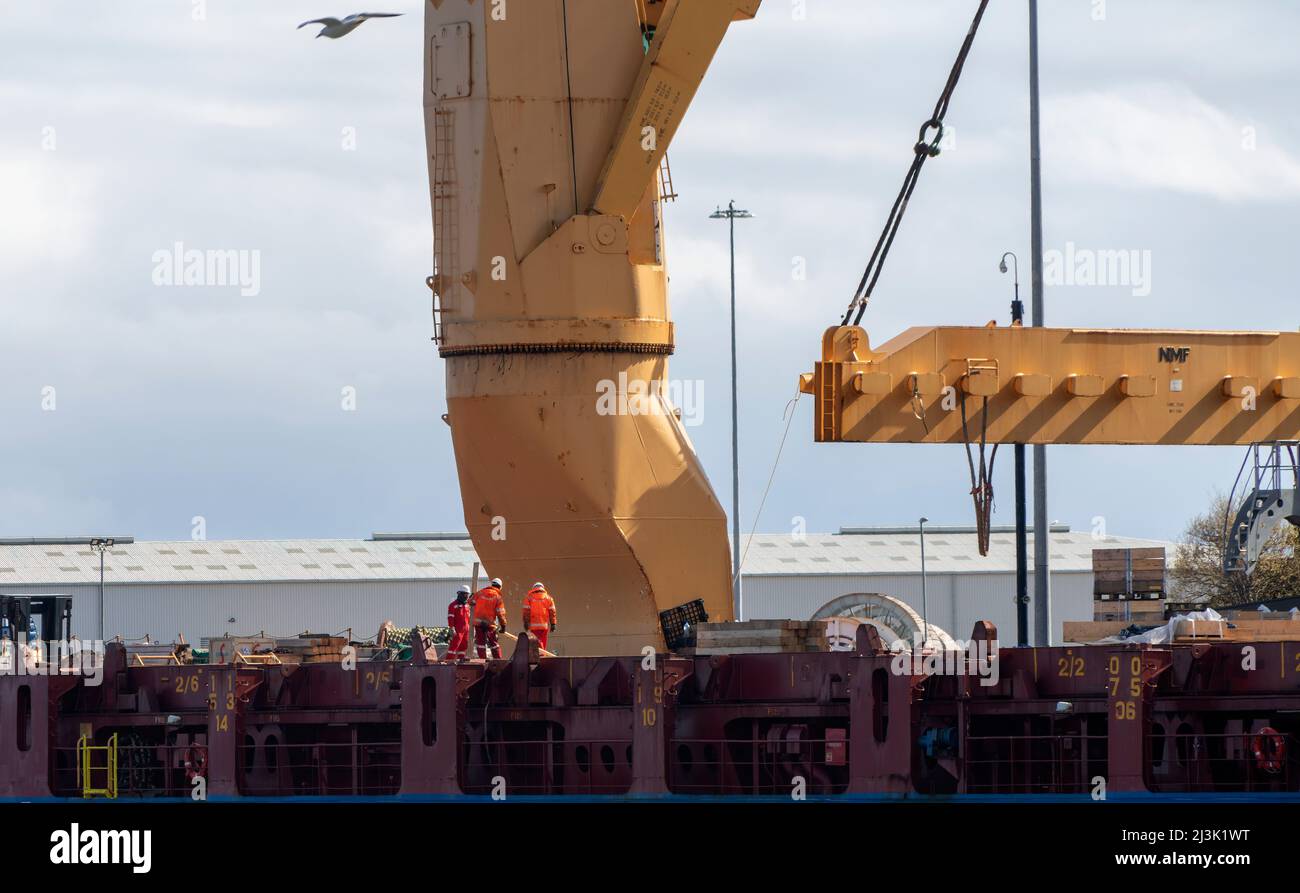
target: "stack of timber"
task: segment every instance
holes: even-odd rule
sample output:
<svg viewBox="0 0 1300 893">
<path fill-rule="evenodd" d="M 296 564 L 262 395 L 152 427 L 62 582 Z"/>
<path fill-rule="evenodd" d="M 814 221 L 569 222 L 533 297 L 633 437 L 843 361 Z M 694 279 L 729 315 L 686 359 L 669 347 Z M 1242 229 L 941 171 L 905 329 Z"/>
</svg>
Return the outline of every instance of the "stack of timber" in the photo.
<svg viewBox="0 0 1300 893">
<path fill-rule="evenodd" d="M 1300 615 L 1276 613 L 1251 616 L 1228 616 L 1224 621 L 1215 621 L 1182 619 L 1175 628 L 1175 643 L 1187 643 L 1209 640 L 1219 640 L 1249 642 L 1276 642 L 1300 640 Z M 1086 644 L 1118 635 L 1131 624 L 1123 621 L 1089 622 L 1066 621 L 1063 625 L 1063 641 L 1068 644 Z M 1151 624 L 1156 627 L 1165 621 Z"/>
<path fill-rule="evenodd" d="M 827 651 L 825 623 L 820 621 L 770 620 L 756 620 L 740 622 L 704 623 L 697 625 L 695 655 L 721 655 L 747 653 L 777 653 L 819 651 Z"/>
<path fill-rule="evenodd" d="M 341 662 L 343 655 L 343 649 L 347 644 L 347 638 L 342 636 L 305 634 L 293 639 L 276 639 L 275 653 L 284 660 L 286 655 L 304 664 L 318 663 Z"/>
<path fill-rule="evenodd" d="M 237 662 L 236 655 L 257 657 L 274 654 L 281 664 L 300 664 L 341 662 L 347 637 L 321 634 L 303 633 L 296 637 L 284 638 L 263 635 L 253 636 L 227 636 L 202 639 L 203 644 L 209 653 L 209 664 L 224 664 Z"/>
</svg>

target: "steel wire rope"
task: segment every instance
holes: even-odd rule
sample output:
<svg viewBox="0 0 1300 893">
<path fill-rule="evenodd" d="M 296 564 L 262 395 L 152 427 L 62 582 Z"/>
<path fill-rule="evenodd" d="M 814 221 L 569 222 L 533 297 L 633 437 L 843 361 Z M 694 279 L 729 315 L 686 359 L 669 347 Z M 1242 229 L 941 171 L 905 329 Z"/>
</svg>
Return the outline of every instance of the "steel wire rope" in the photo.
<svg viewBox="0 0 1300 893">
<path fill-rule="evenodd" d="M 846 310 L 841 325 L 847 325 L 852 316 L 854 326 L 860 322 L 880 275 L 925 161 L 940 154 L 940 146 L 944 133 L 943 122 L 989 0 L 981 1 L 931 115 L 920 128 L 912 162 L 908 169 L 901 189 L 893 204 L 852 300 Z"/>
</svg>

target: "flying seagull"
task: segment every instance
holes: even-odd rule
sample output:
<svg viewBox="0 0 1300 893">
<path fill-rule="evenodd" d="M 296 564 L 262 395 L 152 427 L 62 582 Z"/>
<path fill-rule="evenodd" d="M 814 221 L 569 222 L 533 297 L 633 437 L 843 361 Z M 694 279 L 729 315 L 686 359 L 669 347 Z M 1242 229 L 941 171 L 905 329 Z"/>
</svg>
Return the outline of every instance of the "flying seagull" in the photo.
<svg viewBox="0 0 1300 893">
<path fill-rule="evenodd" d="M 298 26 L 299 30 L 309 24 L 322 24 L 324 28 L 315 36 L 336 39 L 346 35 L 358 27 L 367 20 L 372 18 L 393 17 L 403 15 L 399 13 L 358 13 L 346 17 L 341 20 L 336 18 L 328 17 L 305 22 Z"/>
</svg>

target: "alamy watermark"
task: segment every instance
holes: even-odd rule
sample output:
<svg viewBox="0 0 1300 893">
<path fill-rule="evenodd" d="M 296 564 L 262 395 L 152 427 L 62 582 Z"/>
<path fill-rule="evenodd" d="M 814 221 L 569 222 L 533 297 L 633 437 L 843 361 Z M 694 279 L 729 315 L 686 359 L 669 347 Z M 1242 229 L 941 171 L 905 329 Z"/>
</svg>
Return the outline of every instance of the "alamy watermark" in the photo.
<svg viewBox="0 0 1300 893">
<path fill-rule="evenodd" d="M 620 372 L 617 379 L 601 379 L 596 386 L 596 412 L 602 416 L 627 415 L 675 415 L 689 428 L 703 423 L 704 381 L 658 380 L 630 379 L 626 372 Z"/>
<path fill-rule="evenodd" d="M 0 640 L 0 675 L 23 676 L 47 676 L 76 675 L 85 677 L 87 686 L 96 687 L 103 682 L 105 643 L 100 640 L 32 640 L 24 644 L 5 638 Z"/>
<path fill-rule="evenodd" d="M 151 871 L 152 830 L 107 830 L 83 829 L 74 821 L 67 830 L 57 830 L 51 833 L 49 858 L 51 863 L 57 865 L 101 865 L 130 865 L 134 874 L 147 874 Z"/>
<path fill-rule="evenodd" d="M 188 249 L 178 240 L 172 247 L 157 250 L 153 254 L 152 283 L 157 286 L 225 287 L 237 286 L 244 297 L 258 296 L 261 290 L 261 255 L 258 249 Z"/>
<path fill-rule="evenodd" d="M 927 650 L 922 647 L 921 635 L 917 633 L 911 646 L 903 639 L 896 640 L 889 646 L 892 652 L 891 671 L 896 675 L 931 676 L 968 676 L 977 677 L 981 687 L 992 687 L 998 685 L 1000 679 L 999 656 L 1000 643 L 996 640 L 954 640 L 955 648 L 949 649 L 938 647 Z"/>
<path fill-rule="evenodd" d="M 1051 286 L 1083 286 L 1128 287 L 1134 297 L 1145 297 L 1151 295 L 1151 251 L 1147 249 L 1090 249 L 1077 247 L 1074 242 L 1067 242 L 1064 250 L 1050 249 L 1044 252 L 1044 283 Z"/>
</svg>

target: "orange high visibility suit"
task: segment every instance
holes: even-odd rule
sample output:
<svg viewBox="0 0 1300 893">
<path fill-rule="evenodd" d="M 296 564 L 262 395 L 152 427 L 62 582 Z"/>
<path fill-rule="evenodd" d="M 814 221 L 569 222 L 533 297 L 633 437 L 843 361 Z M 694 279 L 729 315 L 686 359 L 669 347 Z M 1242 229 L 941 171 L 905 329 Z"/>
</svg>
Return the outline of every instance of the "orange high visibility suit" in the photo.
<svg viewBox="0 0 1300 893">
<path fill-rule="evenodd" d="M 507 619 L 503 598 L 500 589 L 490 585 L 480 590 L 474 597 L 474 624 L 476 653 L 479 658 L 486 658 L 490 649 L 494 658 L 502 657 L 497 635 L 499 629 L 505 631 Z"/>
<path fill-rule="evenodd" d="M 525 596 L 522 610 L 525 629 L 532 633 L 538 638 L 540 646 L 545 649 L 547 647 L 549 632 L 556 627 L 556 613 L 555 602 L 543 586 L 535 586 Z"/>
<path fill-rule="evenodd" d="M 445 656 L 446 660 L 451 661 L 464 659 L 467 655 L 470 621 L 470 609 L 468 601 L 462 602 L 458 599 L 450 604 L 448 610 L 448 627 L 451 633 L 451 639 Z"/>
</svg>

